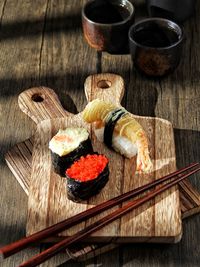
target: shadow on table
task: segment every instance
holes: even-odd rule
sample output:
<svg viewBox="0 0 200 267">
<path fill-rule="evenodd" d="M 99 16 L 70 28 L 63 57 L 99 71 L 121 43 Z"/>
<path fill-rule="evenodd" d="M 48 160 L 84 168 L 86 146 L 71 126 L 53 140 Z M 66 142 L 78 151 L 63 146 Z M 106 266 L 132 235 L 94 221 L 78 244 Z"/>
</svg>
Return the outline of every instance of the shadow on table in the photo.
<svg viewBox="0 0 200 267">
<path fill-rule="evenodd" d="M 77 113 L 77 108 L 74 103 L 72 99 L 70 99 L 69 95 L 67 96 L 68 92 L 70 94 L 81 94 L 84 89 L 84 84 L 86 77 L 92 74 L 84 71 L 83 72 L 74 74 L 70 73 L 66 73 L 66 75 L 61 75 L 41 76 L 40 78 L 34 77 L 23 77 L 19 79 L 9 79 L 11 78 L 5 79 L 0 79 L 0 98 L 5 97 L 9 97 L 13 95 L 18 96 L 22 92 L 27 89 L 34 87 L 41 86 L 45 86 L 50 88 L 54 90 L 58 96 L 64 108 L 70 112 Z"/>
<path fill-rule="evenodd" d="M 5 245 L 9 243 L 19 239 L 25 236 L 25 230 L 24 225 L 18 225 L 13 223 L 14 224 L 10 224 L 6 223 L 4 225 L 2 221 L 0 224 L 0 247 Z M 17 225 L 17 227 L 15 226 Z"/>
<path fill-rule="evenodd" d="M 133 114 L 141 116 L 155 117 L 155 109 L 157 101 L 158 95 L 156 88 L 152 85 L 154 84 L 150 84 L 149 87 L 139 86 L 138 87 L 138 88 L 131 89 L 133 88 L 129 88 L 129 92 L 126 97 L 127 99 L 127 110 Z M 133 92 L 130 91 L 132 90 Z"/>
<path fill-rule="evenodd" d="M 5 23 L 1 28 L 0 37 L 1 41 L 3 40 L 20 38 L 21 37 L 25 37 L 30 38 L 31 36 L 35 36 L 41 34 L 43 31 L 46 34 L 65 32 L 70 32 L 75 31 L 80 28 L 81 28 L 81 10 L 79 13 L 71 14 L 67 14 L 63 16 L 54 17 L 45 19 L 19 21 L 15 21 L 11 23 Z"/>
<path fill-rule="evenodd" d="M 174 129 L 174 133 L 175 141 L 176 152 L 177 168 L 181 168 L 184 166 L 188 165 L 193 162 L 200 162 L 200 148 L 199 150 L 200 144 L 200 132 L 198 131 L 182 129 Z M 199 172 L 191 177 L 193 178 L 189 180 L 191 181 L 191 183 L 198 189 L 200 190 L 200 182 L 199 180 L 200 174 Z"/>
</svg>

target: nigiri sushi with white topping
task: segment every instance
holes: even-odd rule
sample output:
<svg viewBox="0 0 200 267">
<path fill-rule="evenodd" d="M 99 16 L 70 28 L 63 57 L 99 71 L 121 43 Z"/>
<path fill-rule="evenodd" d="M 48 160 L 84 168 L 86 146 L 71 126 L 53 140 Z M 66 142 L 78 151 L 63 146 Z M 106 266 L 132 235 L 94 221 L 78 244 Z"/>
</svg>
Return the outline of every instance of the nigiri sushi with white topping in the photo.
<svg viewBox="0 0 200 267">
<path fill-rule="evenodd" d="M 65 172 L 68 167 L 77 159 L 82 156 L 93 152 L 93 150 L 88 131 L 84 128 L 76 127 L 69 127 L 65 129 L 60 129 L 55 136 L 53 136 L 49 143 L 49 148 L 51 151 L 53 167 L 54 167 L 54 171 L 62 176 L 65 176 Z"/>
<path fill-rule="evenodd" d="M 145 132 L 141 125 L 139 124 L 127 110 L 121 107 L 118 107 L 112 104 L 99 99 L 95 99 L 87 104 L 82 114 L 84 120 L 89 123 L 94 123 L 94 128 L 95 134 L 99 141 L 104 142 L 108 147 L 112 148 L 116 151 L 128 158 L 132 158 L 133 156 L 137 155 L 137 172 L 150 172 L 152 168 L 152 163 L 149 155 L 148 140 Z"/>
</svg>

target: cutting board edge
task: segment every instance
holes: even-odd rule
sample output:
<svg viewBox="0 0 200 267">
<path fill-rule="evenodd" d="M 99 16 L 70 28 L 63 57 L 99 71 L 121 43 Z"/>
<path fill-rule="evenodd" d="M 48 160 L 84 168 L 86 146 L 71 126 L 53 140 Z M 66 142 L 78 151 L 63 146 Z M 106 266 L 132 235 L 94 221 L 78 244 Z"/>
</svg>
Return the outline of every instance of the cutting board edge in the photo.
<svg viewBox="0 0 200 267">
<path fill-rule="evenodd" d="M 181 231 L 179 234 L 172 236 L 152 236 L 154 237 L 147 236 L 143 236 L 123 237 L 118 237 L 120 236 L 113 237 L 107 236 L 101 237 L 103 236 L 95 237 L 90 237 L 79 243 L 98 244 L 103 243 L 120 244 L 141 243 L 176 243 L 180 242 L 183 234 L 182 228 Z M 60 237 L 50 238 L 41 241 L 41 243 L 56 243 L 65 239 L 66 239 L 67 236 L 62 237 L 61 235 Z"/>
<path fill-rule="evenodd" d="M 16 179 L 18 183 L 19 183 L 21 187 L 24 191 L 27 196 L 29 195 L 29 193 L 28 189 L 25 184 L 21 179 L 17 172 L 13 169 L 11 164 L 10 163 L 8 157 L 9 157 L 6 153 L 5 160 L 7 165 L 10 170 Z"/>
</svg>

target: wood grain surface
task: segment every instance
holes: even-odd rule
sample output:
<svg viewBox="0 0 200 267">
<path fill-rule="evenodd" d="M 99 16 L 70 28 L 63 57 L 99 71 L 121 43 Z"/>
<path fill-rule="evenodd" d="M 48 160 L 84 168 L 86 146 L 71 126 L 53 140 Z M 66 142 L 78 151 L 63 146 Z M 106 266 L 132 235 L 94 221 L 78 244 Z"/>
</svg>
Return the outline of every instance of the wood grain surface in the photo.
<svg viewBox="0 0 200 267">
<path fill-rule="evenodd" d="M 19 184 L 15 179 L 5 163 L 4 154 L 16 144 L 27 139 L 34 133 L 35 127 L 34 123 L 20 111 L 17 101 L 19 93 L 28 88 L 36 86 L 43 86 L 54 88 L 65 109 L 73 113 L 82 110 L 86 103 L 83 88 L 85 78 L 92 73 L 109 72 L 120 74 L 125 80 L 126 92 L 122 104 L 131 112 L 138 115 L 162 117 L 172 122 L 174 127 L 177 162 L 177 167 L 179 168 L 193 161 L 200 161 L 199 147 L 200 133 L 199 125 L 200 109 L 199 81 L 200 65 L 199 53 L 200 33 L 199 27 L 200 19 L 200 3 L 196 0 L 197 4 L 194 15 L 183 24 L 186 37 L 183 49 L 183 55 L 180 65 L 174 73 L 161 80 L 150 80 L 138 74 L 132 65 L 129 55 L 111 55 L 104 53 L 100 54 L 86 45 L 82 35 L 80 14 L 82 6 L 86 1 L 43 0 L 39 1 L 26 1 L 0 0 L 0 7 L 0 110 L 0 124 L 1 128 L 0 141 L 1 148 L 0 159 L 0 238 L 1 246 L 24 236 L 27 212 L 27 197 Z M 196 267 L 200 265 L 199 227 L 200 221 L 200 216 L 197 215 L 185 220 L 183 224 L 183 236 L 181 242 L 175 245 L 137 244 L 123 245 L 109 253 L 103 253 L 93 259 L 87 260 L 83 263 L 73 262 L 65 263 L 67 255 L 61 254 L 41 266 L 68 266 L 72 267 L 95 266 L 113 266 L 117 267 L 148 266 Z M 35 253 L 45 249 L 44 245 L 22 252 L 2 262 L 0 266 L 15 266 Z M 142 16 L 146 16 L 146 9 L 144 5 L 136 9 L 136 20 Z M 199 175 L 194 175 L 189 181 L 200 191 Z"/>
<path fill-rule="evenodd" d="M 125 192 L 142 185 L 175 170 L 176 166 L 175 157 L 175 151 L 172 126 L 169 122 L 162 119 L 136 116 L 136 119 L 140 122 L 147 134 L 149 141 L 150 154 L 153 161 L 154 171 L 149 174 L 135 174 L 135 159 L 129 160 L 110 150 L 103 144 L 97 140 L 89 124 L 84 123 L 80 113 L 73 116 L 67 116 L 50 120 L 45 120 L 38 124 L 33 143 L 33 153 L 31 177 L 29 192 L 27 230 L 27 235 L 31 234 L 68 217 L 70 217 L 92 206 Z M 104 154 L 110 159 L 109 164 L 110 172 L 109 181 L 102 191 L 87 202 L 79 203 L 75 203 L 67 199 L 66 181 L 52 171 L 51 155 L 48 145 L 51 138 L 61 128 L 72 127 L 71 126 L 86 127 L 90 133 L 94 150 Z M 97 242 L 107 242 L 115 238 L 115 242 L 145 241 L 156 242 L 176 242 L 180 240 L 182 234 L 178 191 L 174 188 L 168 191 L 146 205 L 141 207 L 109 225 L 91 236 L 89 240 Z M 112 74 L 100 74 L 87 77 L 85 84 L 85 89 L 88 100 L 98 98 L 109 101 L 118 105 L 124 94 L 124 83 L 122 77 Z M 103 215 L 99 215 L 61 234 L 61 236 L 69 236 L 79 229 L 90 224 Z M 32 97 L 23 98 L 23 106 L 27 106 L 26 112 L 29 116 L 32 110 L 31 101 Z M 41 105 L 39 115 L 44 112 Z M 29 91 L 25 92 L 21 95 L 28 95 Z M 54 96 L 49 92 L 51 100 Z M 46 96 L 46 101 L 48 104 L 48 96 Z"/>
</svg>

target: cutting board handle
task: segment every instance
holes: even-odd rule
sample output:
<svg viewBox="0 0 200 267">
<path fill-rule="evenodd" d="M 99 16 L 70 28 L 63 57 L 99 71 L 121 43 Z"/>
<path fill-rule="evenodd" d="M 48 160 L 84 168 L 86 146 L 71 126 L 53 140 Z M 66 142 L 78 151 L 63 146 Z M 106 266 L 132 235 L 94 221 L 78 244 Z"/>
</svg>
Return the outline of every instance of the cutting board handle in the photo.
<svg viewBox="0 0 200 267">
<path fill-rule="evenodd" d="M 71 116 L 72 114 L 63 109 L 63 108 L 56 94 L 53 90 L 46 87 L 36 87 L 24 91 L 20 94 L 18 98 L 18 102 L 20 109 L 32 119 L 36 124 L 46 119 L 50 119 L 60 117 L 67 116 Z"/>
<path fill-rule="evenodd" d="M 103 73 L 101 74 L 97 74 L 89 76 L 86 80 L 84 86 L 86 98 L 87 98 L 88 102 L 93 100 L 97 98 L 101 99 L 105 101 L 111 102 L 117 105 L 120 105 L 120 103 L 124 94 L 124 81 L 122 77 L 118 75 L 109 73 Z"/>
<path fill-rule="evenodd" d="M 18 99 L 18 103 L 21 110 L 26 114 L 37 124 L 42 121 L 46 119 L 50 119 L 54 118 L 70 116 L 73 114 L 63 109 L 63 108 L 56 94 L 52 89 L 45 87 L 36 87 L 24 91 L 19 95 Z M 119 105 L 121 101 L 124 94 L 124 81 L 122 77 L 118 75 L 108 73 L 99 74 L 91 75 L 86 79 L 84 87 L 87 100 L 90 101 L 97 98 Z"/>
</svg>

